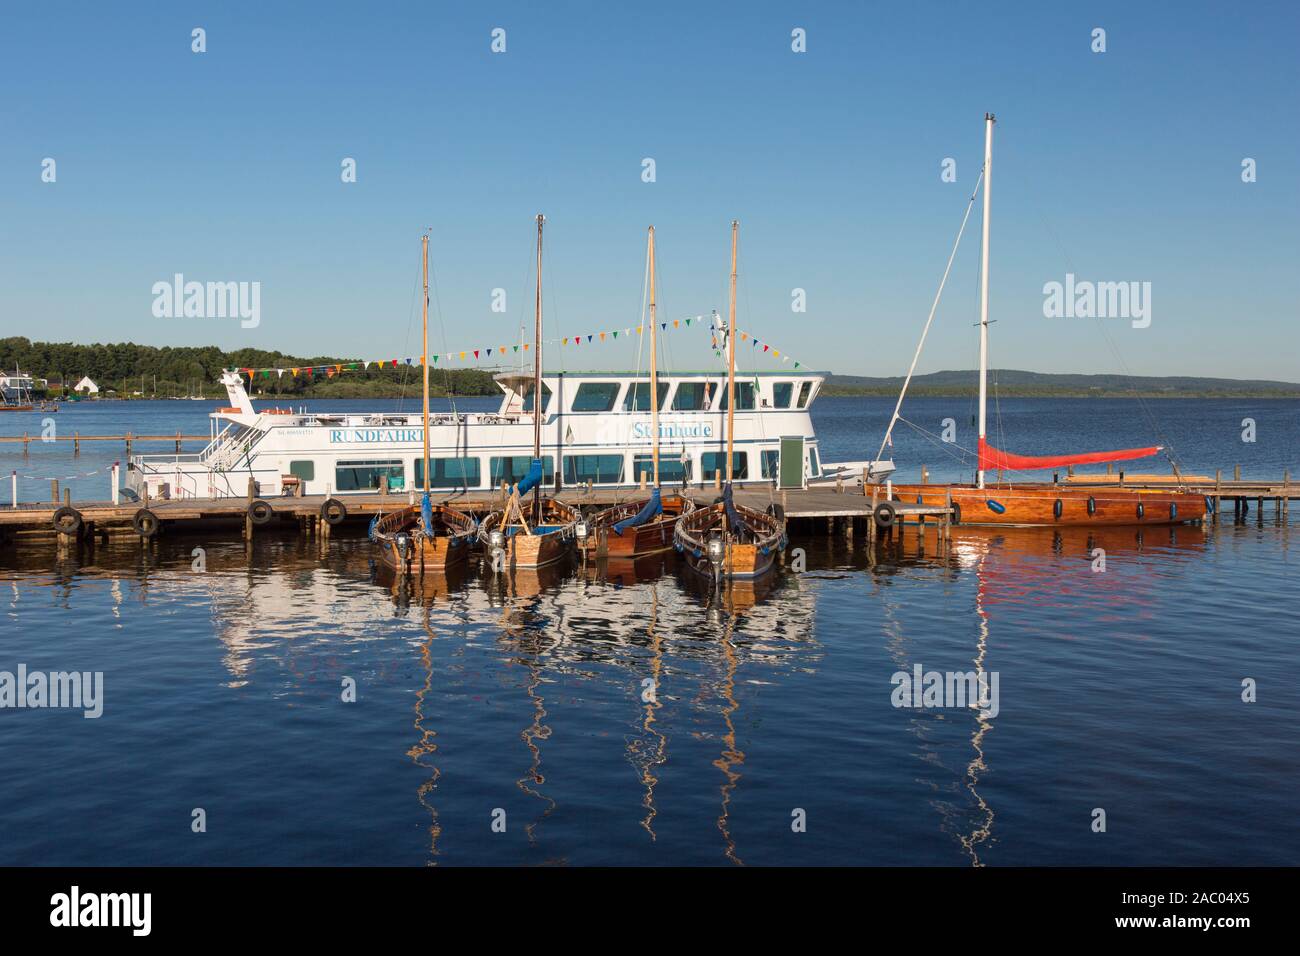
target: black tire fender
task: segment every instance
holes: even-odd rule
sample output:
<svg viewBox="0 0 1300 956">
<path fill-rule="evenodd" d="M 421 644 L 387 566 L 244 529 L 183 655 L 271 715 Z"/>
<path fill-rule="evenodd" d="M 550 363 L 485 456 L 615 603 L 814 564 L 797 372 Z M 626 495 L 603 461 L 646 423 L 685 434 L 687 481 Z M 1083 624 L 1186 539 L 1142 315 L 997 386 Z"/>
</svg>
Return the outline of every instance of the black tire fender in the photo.
<svg viewBox="0 0 1300 956">
<path fill-rule="evenodd" d="M 895 507 L 891 502 L 884 501 L 877 504 L 873 512 L 873 518 L 877 527 L 884 529 L 892 527 L 897 522 L 897 511 Z"/>
<path fill-rule="evenodd" d="M 155 513 L 146 508 L 141 508 L 135 512 L 131 521 L 133 530 L 141 537 L 150 538 L 156 535 L 160 529 L 161 522 Z"/>
<path fill-rule="evenodd" d="M 66 505 L 57 509 L 52 516 L 52 523 L 55 530 L 65 534 L 75 534 L 80 531 L 83 525 L 82 515 L 75 509 Z"/>
<path fill-rule="evenodd" d="M 271 521 L 274 516 L 274 509 L 269 503 L 262 499 L 255 499 L 247 506 L 247 515 L 254 526 L 262 526 Z"/>
<path fill-rule="evenodd" d="M 347 516 L 347 509 L 345 504 L 337 498 L 330 497 L 320 506 L 320 517 L 325 523 L 331 526 L 338 526 Z"/>
</svg>

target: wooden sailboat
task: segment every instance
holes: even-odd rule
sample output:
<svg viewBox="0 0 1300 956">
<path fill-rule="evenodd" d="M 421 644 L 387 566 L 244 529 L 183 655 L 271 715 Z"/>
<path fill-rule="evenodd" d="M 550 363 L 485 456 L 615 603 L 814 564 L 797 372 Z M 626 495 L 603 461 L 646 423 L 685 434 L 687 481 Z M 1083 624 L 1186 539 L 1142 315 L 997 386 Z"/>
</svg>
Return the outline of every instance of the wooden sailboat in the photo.
<svg viewBox="0 0 1300 956">
<path fill-rule="evenodd" d="M 428 571 L 439 571 L 464 562 L 477 533 L 477 524 L 471 516 L 449 506 L 432 504 L 430 493 L 430 472 L 428 332 L 428 235 L 422 237 L 424 287 L 422 368 L 423 372 L 423 497 L 419 506 L 410 505 L 374 519 L 369 534 L 378 547 L 381 561 L 387 566 L 402 572 L 413 572 L 422 576 Z"/>
<path fill-rule="evenodd" d="M 735 341 L 736 269 L 738 222 L 733 220 L 732 229 L 729 322 L 727 336 L 728 353 L 726 479 L 722 495 L 712 506 L 684 514 L 675 522 L 674 545 L 693 569 L 716 578 L 755 578 L 772 571 L 777 554 L 785 544 L 785 517 L 780 505 L 773 504 L 764 512 L 735 503 L 733 495 L 733 447 L 735 392 Z"/>
<path fill-rule="evenodd" d="M 1000 450 L 988 443 L 986 435 L 987 407 L 990 192 L 994 116 L 987 113 L 984 169 L 980 312 L 980 357 L 978 439 L 978 464 L 974 484 L 893 484 L 893 498 L 898 501 L 943 507 L 950 500 L 958 523 L 990 525 L 1038 526 L 1109 526 L 1174 524 L 1205 519 L 1206 498 L 1180 489 L 1145 489 L 1114 487 L 1066 487 L 1046 482 L 986 482 L 988 473 L 1069 467 L 1076 464 L 1119 462 L 1150 456 L 1162 452 L 1162 446 L 1047 456 L 1023 456 Z M 877 515 L 878 524 L 892 522 L 892 506 L 882 502 Z M 901 393 L 889 429 L 898 419 Z"/>
<path fill-rule="evenodd" d="M 525 478 L 511 488 L 505 507 L 486 516 L 480 528 L 479 538 L 487 544 L 489 561 L 500 550 L 507 565 L 517 568 L 536 568 L 556 562 L 571 552 L 580 516 L 577 510 L 548 495 L 542 495 L 543 469 L 541 457 L 541 425 L 544 412 L 542 385 L 542 244 L 544 217 L 540 214 L 536 217 L 537 229 L 533 404 L 534 441 L 532 462 Z M 523 498 L 531 489 L 533 498 L 526 505 Z"/>
<path fill-rule="evenodd" d="M 652 485 L 650 495 L 633 499 L 600 511 L 590 521 L 591 533 L 585 538 L 586 546 L 613 559 L 631 559 L 673 548 L 673 528 L 679 517 L 695 509 L 694 503 L 682 494 L 664 496 L 661 489 L 660 464 L 659 398 L 657 360 L 654 227 L 650 226 L 648 233 L 650 359 L 649 401 L 651 406 L 652 458 Z"/>
</svg>

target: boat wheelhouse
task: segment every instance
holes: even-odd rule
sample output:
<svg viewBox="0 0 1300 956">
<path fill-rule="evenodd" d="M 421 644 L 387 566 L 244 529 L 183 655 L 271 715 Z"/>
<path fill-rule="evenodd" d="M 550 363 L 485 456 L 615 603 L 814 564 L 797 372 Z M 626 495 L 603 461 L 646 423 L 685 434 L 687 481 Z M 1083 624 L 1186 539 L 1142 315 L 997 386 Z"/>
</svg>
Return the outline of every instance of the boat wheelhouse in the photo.
<svg viewBox="0 0 1300 956">
<path fill-rule="evenodd" d="M 419 411 L 359 413 L 254 409 L 239 374 L 230 370 L 221 377 L 231 404 L 211 414 L 212 441 L 196 455 L 134 455 L 128 462 L 126 492 L 157 498 L 244 497 L 251 477 L 259 495 L 303 494 L 402 493 L 423 488 L 423 416 Z M 650 479 L 652 432 L 648 373 L 576 372 L 542 374 L 541 441 L 545 488 L 636 487 Z M 841 472 L 851 479 L 870 463 L 874 479 L 892 472 L 892 462 L 823 464 L 809 412 L 824 378 L 818 374 L 749 373 L 737 381 L 732 473 L 735 483 L 771 483 L 796 489 Z M 430 414 L 430 488 L 446 495 L 461 491 L 485 491 L 516 483 L 528 473 L 533 451 L 533 375 L 509 372 L 494 377 L 503 394 L 497 411 Z M 709 486 L 725 473 L 726 372 L 660 374 L 658 388 L 661 477 L 665 485 Z"/>
</svg>

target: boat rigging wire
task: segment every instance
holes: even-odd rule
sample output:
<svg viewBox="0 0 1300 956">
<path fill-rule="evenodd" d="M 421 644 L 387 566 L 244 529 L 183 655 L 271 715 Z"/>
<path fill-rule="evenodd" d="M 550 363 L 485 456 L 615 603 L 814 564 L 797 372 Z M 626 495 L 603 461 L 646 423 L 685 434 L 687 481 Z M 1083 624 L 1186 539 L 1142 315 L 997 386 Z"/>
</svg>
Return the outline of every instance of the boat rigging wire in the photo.
<svg viewBox="0 0 1300 956">
<path fill-rule="evenodd" d="M 891 438 L 893 427 L 898 420 L 901 407 L 934 319 L 962 237 L 984 178 L 984 169 L 982 168 L 967 205 L 964 215 L 935 296 L 926 322 L 900 393 L 889 424 L 874 460 L 880 460 Z"/>
</svg>

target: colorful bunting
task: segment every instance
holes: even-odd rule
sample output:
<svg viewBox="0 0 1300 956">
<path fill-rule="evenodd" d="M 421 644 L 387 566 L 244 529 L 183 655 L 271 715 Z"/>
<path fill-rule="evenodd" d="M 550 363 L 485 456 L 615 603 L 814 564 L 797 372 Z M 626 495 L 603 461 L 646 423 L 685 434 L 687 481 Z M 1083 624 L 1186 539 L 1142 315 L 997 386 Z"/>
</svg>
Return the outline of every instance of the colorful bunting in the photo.
<svg viewBox="0 0 1300 956">
<path fill-rule="evenodd" d="M 330 379 L 346 370 L 368 370 L 372 364 L 381 369 L 387 367 L 398 368 L 403 361 L 408 366 L 424 363 L 424 357 L 397 358 L 339 363 L 323 366 L 251 368 L 238 368 L 233 370 L 247 377 L 251 386 L 257 375 L 268 379 L 273 371 L 280 378 L 287 370 L 294 379 L 300 376 L 310 377 L 324 373 Z M 620 335 L 630 336 L 635 332 L 639 337 L 645 334 L 645 324 L 632 327 L 608 330 L 548 340 L 546 344 L 581 347 L 584 340 L 589 344 L 598 339 L 600 342 L 617 341 Z M 532 343 L 523 343 L 510 346 L 484 347 L 464 351 L 431 354 L 431 361 L 435 366 L 441 359 L 451 363 L 458 357 L 464 363 L 471 351 L 475 360 L 492 357 L 494 352 L 503 357 L 509 351 L 516 354 L 530 351 Z M 737 329 L 741 342 L 746 342 L 786 364 L 792 361 L 791 357 L 746 331 Z M 717 357 L 721 357 L 725 348 L 726 330 L 709 323 L 711 334 L 711 347 Z M 705 324 L 701 315 L 687 318 L 660 322 L 660 330 L 688 328 L 698 319 L 697 327 Z M 802 369 L 802 363 L 794 360 L 793 369 Z"/>
</svg>

